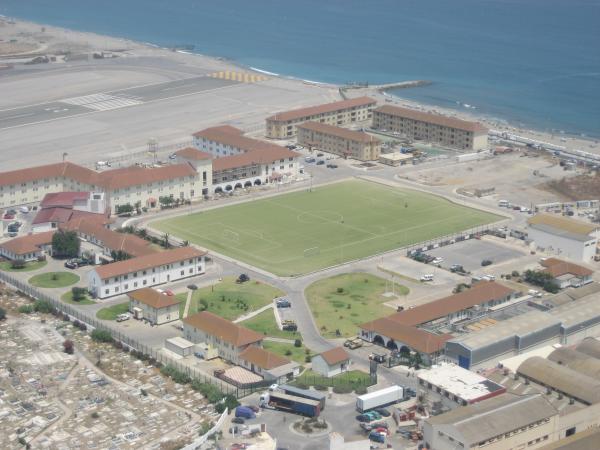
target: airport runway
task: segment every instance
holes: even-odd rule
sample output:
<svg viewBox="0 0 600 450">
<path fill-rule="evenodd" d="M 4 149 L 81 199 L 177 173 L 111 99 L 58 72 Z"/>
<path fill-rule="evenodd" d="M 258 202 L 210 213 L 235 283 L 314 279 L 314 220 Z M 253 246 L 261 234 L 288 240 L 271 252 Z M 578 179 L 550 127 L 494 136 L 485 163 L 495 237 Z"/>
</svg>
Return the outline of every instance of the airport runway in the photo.
<svg viewBox="0 0 600 450">
<path fill-rule="evenodd" d="M 71 117 L 134 106 L 157 101 L 190 95 L 213 90 L 233 85 L 240 84 L 240 81 L 231 80 L 206 76 L 202 76 L 146 85 L 119 90 L 63 99 L 58 101 L 8 109 L 0 111 L 0 130 Z"/>
</svg>

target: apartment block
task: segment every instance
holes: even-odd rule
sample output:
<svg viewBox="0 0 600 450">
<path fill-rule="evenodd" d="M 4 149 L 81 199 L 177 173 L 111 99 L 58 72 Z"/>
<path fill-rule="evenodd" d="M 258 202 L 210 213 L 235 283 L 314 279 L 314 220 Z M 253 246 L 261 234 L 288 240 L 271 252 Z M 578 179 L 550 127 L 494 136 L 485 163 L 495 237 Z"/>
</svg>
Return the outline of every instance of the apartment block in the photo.
<svg viewBox="0 0 600 450">
<path fill-rule="evenodd" d="M 302 145 L 308 148 L 321 150 L 344 157 L 365 161 L 378 160 L 380 153 L 381 141 L 368 133 L 350 130 L 329 124 L 310 121 L 297 126 L 297 142 Z"/>
<path fill-rule="evenodd" d="M 359 122 L 371 121 L 372 117 L 372 112 L 376 105 L 376 100 L 369 97 L 359 97 L 357 98 L 319 105 L 283 112 L 278 113 L 271 116 L 266 119 L 266 137 L 274 139 L 285 139 L 296 135 L 298 125 L 308 121 L 313 121 L 332 125 L 341 126 Z"/>
<path fill-rule="evenodd" d="M 476 151 L 486 149 L 488 145 L 488 129 L 479 123 L 462 120 L 437 114 L 429 113 L 389 105 L 385 105 L 373 110 L 373 128 L 401 133 L 402 136 L 412 140 L 419 140 L 461 150 L 469 150 Z"/>
</svg>

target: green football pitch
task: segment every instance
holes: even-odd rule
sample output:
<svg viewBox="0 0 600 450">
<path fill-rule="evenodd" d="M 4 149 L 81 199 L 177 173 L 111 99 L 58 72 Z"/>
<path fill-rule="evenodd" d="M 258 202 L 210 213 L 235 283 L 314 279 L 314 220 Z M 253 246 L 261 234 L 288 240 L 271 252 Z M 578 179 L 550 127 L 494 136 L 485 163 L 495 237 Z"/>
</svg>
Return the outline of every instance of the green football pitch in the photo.
<svg viewBox="0 0 600 450">
<path fill-rule="evenodd" d="M 442 236 L 500 220 L 501 216 L 455 204 L 443 198 L 417 191 L 393 188 L 366 181 L 352 180 L 316 188 L 247 202 L 165 220 L 153 222 L 151 227 L 217 252 L 266 270 L 272 273 L 285 276 L 305 273 Z"/>
</svg>

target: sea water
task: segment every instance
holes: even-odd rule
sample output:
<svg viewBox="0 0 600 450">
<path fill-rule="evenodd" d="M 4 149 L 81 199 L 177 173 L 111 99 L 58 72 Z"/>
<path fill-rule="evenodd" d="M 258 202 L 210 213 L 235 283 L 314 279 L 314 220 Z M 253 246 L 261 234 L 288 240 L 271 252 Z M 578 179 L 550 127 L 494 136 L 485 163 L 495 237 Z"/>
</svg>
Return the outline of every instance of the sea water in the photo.
<svg viewBox="0 0 600 450">
<path fill-rule="evenodd" d="M 0 14 L 68 28 L 122 37 L 164 46 L 195 45 L 195 52 L 228 58 L 241 64 L 278 74 L 314 81 L 331 83 L 366 82 L 373 84 L 410 80 L 431 80 L 431 86 L 398 91 L 394 94 L 420 102 L 487 115 L 527 127 L 600 137 L 600 0 L 218 0 L 0 0 Z"/>
</svg>

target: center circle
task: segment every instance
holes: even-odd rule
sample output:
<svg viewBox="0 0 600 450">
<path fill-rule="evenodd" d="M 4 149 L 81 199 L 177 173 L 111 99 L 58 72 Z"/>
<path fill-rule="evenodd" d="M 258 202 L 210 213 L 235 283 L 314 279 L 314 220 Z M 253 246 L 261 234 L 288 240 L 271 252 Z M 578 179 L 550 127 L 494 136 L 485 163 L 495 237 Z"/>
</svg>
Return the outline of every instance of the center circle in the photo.
<svg viewBox="0 0 600 450">
<path fill-rule="evenodd" d="M 306 224 L 320 224 L 337 222 L 338 223 L 343 223 L 343 215 L 339 213 L 325 210 L 313 210 L 311 211 L 307 211 L 299 214 L 297 217 L 298 222 Z"/>
</svg>

